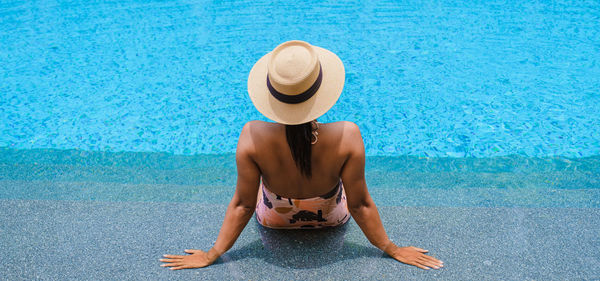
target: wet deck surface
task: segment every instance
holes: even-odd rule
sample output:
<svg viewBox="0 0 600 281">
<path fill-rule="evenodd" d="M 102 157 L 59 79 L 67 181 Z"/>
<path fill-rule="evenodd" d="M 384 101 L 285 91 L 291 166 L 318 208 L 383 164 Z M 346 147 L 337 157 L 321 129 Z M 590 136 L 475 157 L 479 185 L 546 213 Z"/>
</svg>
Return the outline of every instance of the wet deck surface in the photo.
<svg viewBox="0 0 600 281">
<path fill-rule="evenodd" d="M 442 270 L 425 271 L 396 262 L 371 246 L 352 219 L 344 228 L 318 231 L 281 231 L 265 230 L 252 219 L 234 247 L 215 264 L 205 269 L 171 271 L 161 267 L 158 260 L 163 253 L 183 254 L 183 249 L 190 248 L 208 249 L 215 240 L 226 206 L 195 203 L 118 202 L 93 202 L 41 200 L 0 200 L 1 213 L 0 218 L 2 241 L 0 249 L 5 255 L 0 266 L 4 280 L 35 279 L 55 280 L 62 279 L 95 279 L 114 280 L 123 278 L 143 280 L 181 280 L 199 277 L 210 280 L 280 280 L 284 279 L 333 280 L 431 280 L 594 280 L 600 278 L 600 240 L 597 235 L 600 231 L 600 210 L 588 208 L 494 208 L 472 207 L 380 207 L 380 213 L 390 237 L 400 245 L 413 245 L 430 250 L 430 254 L 446 262 Z"/>
<path fill-rule="evenodd" d="M 209 249 L 216 238 L 229 200 L 233 194 L 235 177 L 233 155 L 180 156 L 152 153 L 115 153 L 50 150 L 0 150 L 0 250 L 3 254 L 0 270 L 3 280 L 38 279 L 48 280 L 81 279 L 113 280 L 117 279 L 160 280 L 199 278 L 211 280 L 429 280 L 600 280 L 600 182 L 597 170 L 599 159 L 534 158 L 518 157 L 475 159 L 458 158 L 368 157 L 366 174 L 370 192 L 378 207 L 388 234 L 399 245 L 412 245 L 430 250 L 430 254 L 446 262 L 442 270 L 426 271 L 394 261 L 369 243 L 352 219 L 345 227 L 327 230 L 279 231 L 265 230 L 252 219 L 231 250 L 208 268 L 173 272 L 159 266 L 162 254 L 182 254 L 186 248 Z"/>
</svg>

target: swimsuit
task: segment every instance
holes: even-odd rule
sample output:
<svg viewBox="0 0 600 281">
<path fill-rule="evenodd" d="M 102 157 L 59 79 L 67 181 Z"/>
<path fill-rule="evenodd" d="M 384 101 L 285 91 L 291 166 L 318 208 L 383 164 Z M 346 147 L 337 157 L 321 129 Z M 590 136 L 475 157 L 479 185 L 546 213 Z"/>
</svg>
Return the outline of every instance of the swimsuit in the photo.
<svg viewBox="0 0 600 281">
<path fill-rule="evenodd" d="M 266 227 L 280 229 L 318 228 L 341 225 L 345 223 L 350 217 L 347 206 L 346 195 L 341 181 L 327 194 L 317 197 L 302 199 L 295 199 L 282 197 L 268 190 L 262 181 L 259 190 L 256 211 L 256 218 L 259 223 Z"/>
</svg>

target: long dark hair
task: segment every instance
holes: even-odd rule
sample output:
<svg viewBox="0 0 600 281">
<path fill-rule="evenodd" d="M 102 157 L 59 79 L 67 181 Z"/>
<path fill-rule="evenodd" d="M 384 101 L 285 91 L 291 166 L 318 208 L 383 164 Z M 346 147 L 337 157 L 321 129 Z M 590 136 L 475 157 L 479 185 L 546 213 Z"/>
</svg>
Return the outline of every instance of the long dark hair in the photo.
<svg viewBox="0 0 600 281">
<path fill-rule="evenodd" d="M 309 178 L 311 177 L 311 148 L 312 132 L 313 128 L 311 122 L 295 125 L 286 125 L 286 135 L 287 141 L 291 151 L 293 159 L 303 175 Z"/>
</svg>

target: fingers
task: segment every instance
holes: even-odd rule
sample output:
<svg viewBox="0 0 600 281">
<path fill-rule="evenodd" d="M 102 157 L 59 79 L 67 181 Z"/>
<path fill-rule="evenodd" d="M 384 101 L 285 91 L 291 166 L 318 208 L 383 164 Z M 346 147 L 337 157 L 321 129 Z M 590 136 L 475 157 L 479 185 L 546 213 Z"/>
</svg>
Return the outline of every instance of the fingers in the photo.
<svg viewBox="0 0 600 281">
<path fill-rule="evenodd" d="M 439 265 L 443 265 L 443 262 L 431 256 L 425 255 L 423 254 L 421 257 L 426 260 L 430 261 Z"/>
<path fill-rule="evenodd" d="M 419 258 L 417 262 L 425 266 L 432 268 L 439 269 L 441 267 L 443 267 L 443 265 L 434 262 L 427 259 L 421 258 Z"/>
<path fill-rule="evenodd" d="M 430 268 L 420 264 L 416 263 L 412 264 L 417 267 L 425 270 L 429 270 Z"/>
<path fill-rule="evenodd" d="M 204 253 L 204 251 L 200 250 L 199 250 L 188 249 L 184 250 L 184 252 L 192 254 L 199 253 Z"/>
<path fill-rule="evenodd" d="M 191 266 L 183 265 L 181 266 L 169 268 L 172 270 L 176 270 L 183 269 L 192 268 Z"/>
<path fill-rule="evenodd" d="M 164 267 L 175 267 L 180 266 L 182 265 L 183 257 L 185 256 L 173 255 L 164 255 L 162 256 L 167 258 L 163 259 L 158 259 L 162 262 L 165 262 L 165 264 L 162 264 L 159 266 Z"/>
<path fill-rule="evenodd" d="M 182 263 L 178 262 L 173 262 L 175 263 L 166 263 L 159 266 L 163 267 L 171 267 L 182 266 Z"/>
<path fill-rule="evenodd" d="M 413 265 L 426 270 L 433 268 L 436 269 L 443 267 L 443 262 L 433 257 L 423 254 L 428 252 L 428 250 L 423 249 L 412 246 L 410 246 L 411 249 L 421 253 L 413 263 Z"/>
<path fill-rule="evenodd" d="M 423 253 L 427 253 L 429 251 L 427 250 L 426 250 L 412 246 L 410 247 L 415 250 Z"/>
</svg>

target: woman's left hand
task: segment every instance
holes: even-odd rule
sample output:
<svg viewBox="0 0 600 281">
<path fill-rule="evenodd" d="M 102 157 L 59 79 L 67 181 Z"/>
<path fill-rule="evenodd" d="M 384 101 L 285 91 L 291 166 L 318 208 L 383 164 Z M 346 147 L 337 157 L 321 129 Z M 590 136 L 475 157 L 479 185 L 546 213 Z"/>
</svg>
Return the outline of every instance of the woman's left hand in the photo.
<svg viewBox="0 0 600 281">
<path fill-rule="evenodd" d="M 171 270 L 185 269 L 192 268 L 199 268 L 208 266 L 212 264 L 219 257 L 210 251 L 209 252 L 205 252 L 201 250 L 183 250 L 191 255 L 162 255 L 166 258 L 159 260 L 166 263 L 161 265 L 163 267 L 170 267 Z"/>
</svg>

